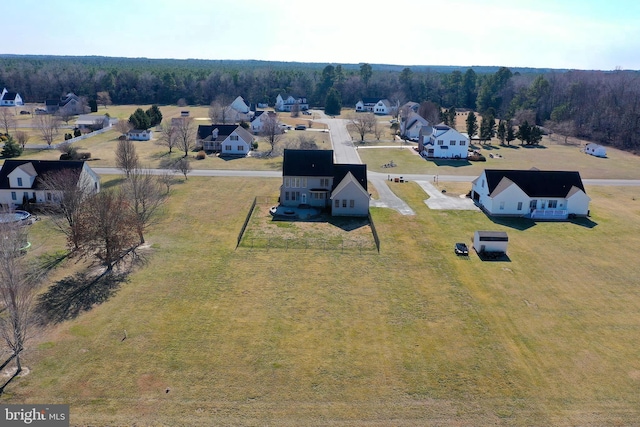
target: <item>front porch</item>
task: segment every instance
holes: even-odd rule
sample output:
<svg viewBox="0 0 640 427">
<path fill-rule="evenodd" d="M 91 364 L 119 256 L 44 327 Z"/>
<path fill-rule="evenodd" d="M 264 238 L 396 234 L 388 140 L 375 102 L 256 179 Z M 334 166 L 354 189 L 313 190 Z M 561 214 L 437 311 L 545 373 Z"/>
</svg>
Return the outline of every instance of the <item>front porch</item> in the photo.
<svg viewBox="0 0 640 427">
<path fill-rule="evenodd" d="M 530 212 L 529 218 L 536 220 L 566 220 L 568 217 L 568 210 L 558 209 L 535 209 Z"/>
</svg>

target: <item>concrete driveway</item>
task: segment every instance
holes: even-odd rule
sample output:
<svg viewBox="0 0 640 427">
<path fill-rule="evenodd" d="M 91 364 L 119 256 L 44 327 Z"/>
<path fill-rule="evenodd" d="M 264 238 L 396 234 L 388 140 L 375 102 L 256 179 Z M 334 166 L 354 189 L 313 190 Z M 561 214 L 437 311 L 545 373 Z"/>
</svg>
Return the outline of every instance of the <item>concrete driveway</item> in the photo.
<svg viewBox="0 0 640 427">
<path fill-rule="evenodd" d="M 417 180 L 416 183 L 429 195 L 429 199 L 425 200 L 425 204 L 431 209 L 456 210 L 468 210 L 481 211 L 470 198 L 444 194 L 440 191 L 430 182 L 422 180 Z"/>
</svg>

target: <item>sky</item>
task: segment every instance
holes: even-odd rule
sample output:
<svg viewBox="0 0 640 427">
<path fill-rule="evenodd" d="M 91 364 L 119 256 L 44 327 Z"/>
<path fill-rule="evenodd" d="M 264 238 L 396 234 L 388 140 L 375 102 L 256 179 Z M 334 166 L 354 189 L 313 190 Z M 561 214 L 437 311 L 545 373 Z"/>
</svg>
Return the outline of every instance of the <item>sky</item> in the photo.
<svg viewBox="0 0 640 427">
<path fill-rule="evenodd" d="M 617 68 L 640 70 L 640 0 L 399 0 L 383 1 L 361 0 L 22 0 L 0 0 L 0 9 L 4 18 L 0 46 L 0 54 L 18 54 L 196 59 L 252 59 L 256 60 L 337 64 L 360 64 L 491 66 L 612 70 Z"/>
</svg>

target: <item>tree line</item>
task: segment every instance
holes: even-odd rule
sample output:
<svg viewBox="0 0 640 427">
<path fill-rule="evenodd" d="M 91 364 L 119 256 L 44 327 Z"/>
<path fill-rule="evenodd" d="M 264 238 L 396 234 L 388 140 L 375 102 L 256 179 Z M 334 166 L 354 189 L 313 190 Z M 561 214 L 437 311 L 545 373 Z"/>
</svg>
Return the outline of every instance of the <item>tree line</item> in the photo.
<svg viewBox="0 0 640 427">
<path fill-rule="evenodd" d="M 500 120 L 512 120 L 515 127 L 523 123 L 545 127 L 565 135 L 583 138 L 632 151 L 640 146 L 639 75 L 638 71 L 599 71 L 528 69 L 513 71 L 505 66 L 492 71 L 479 67 L 449 70 L 445 68 L 382 66 L 366 64 L 315 64 L 250 61 L 154 60 L 98 57 L 4 56 L 0 58 L 0 86 L 19 92 L 27 102 L 41 102 L 71 92 L 95 101 L 98 93 L 106 93 L 114 104 L 174 104 L 181 100 L 191 105 L 208 105 L 217 99 L 232 99 L 239 95 L 249 102 L 273 105 L 278 94 L 288 93 L 307 97 L 312 107 L 354 106 L 362 97 L 381 97 L 401 105 L 408 101 L 432 103 L 443 109 L 467 109 L 491 115 Z"/>
</svg>

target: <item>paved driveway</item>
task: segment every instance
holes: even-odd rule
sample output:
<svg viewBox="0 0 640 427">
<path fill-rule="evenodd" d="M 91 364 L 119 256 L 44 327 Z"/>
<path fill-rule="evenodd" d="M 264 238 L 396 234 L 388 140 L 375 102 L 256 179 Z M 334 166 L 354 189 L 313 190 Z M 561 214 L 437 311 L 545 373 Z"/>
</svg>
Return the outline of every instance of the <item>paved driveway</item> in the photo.
<svg viewBox="0 0 640 427">
<path fill-rule="evenodd" d="M 473 210 L 478 211 L 480 210 L 470 198 L 444 194 L 440 191 L 428 181 L 418 180 L 416 183 L 429 195 L 429 199 L 425 200 L 425 204 L 432 209 L 459 210 Z"/>
</svg>

